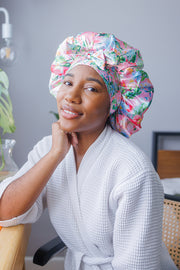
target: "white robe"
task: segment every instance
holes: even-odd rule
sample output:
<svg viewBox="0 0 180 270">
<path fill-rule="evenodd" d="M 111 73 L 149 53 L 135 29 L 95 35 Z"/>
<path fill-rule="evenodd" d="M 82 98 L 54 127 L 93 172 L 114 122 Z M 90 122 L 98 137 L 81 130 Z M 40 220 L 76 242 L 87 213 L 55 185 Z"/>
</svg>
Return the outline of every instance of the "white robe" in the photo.
<svg viewBox="0 0 180 270">
<path fill-rule="evenodd" d="M 70 270 L 104 270 L 108 269 L 121 270 L 170 270 L 177 269 L 171 259 L 161 240 L 163 207 L 163 189 L 159 179 L 151 163 L 142 151 L 126 138 L 114 131 L 110 127 L 106 127 L 94 143 L 91 145 L 83 158 L 77 174 L 73 148 L 71 147 L 65 158 L 58 166 L 41 194 L 35 203 L 25 214 L 7 221 L 0 222 L 0 226 L 9 226 L 21 223 L 32 223 L 37 221 L 45 207 L 48 208 L 51 221 L 57 233 L 68 247 L 65 263 L 65 269 Z M 26 163 L 15 176 L 7 179 L 2 182 L 0 186 L 0 197 L 9 183 L 27 171 L 50 150 L 52 136 L 48 136 L 38 143 L 30 153 Z"/>
</svg>

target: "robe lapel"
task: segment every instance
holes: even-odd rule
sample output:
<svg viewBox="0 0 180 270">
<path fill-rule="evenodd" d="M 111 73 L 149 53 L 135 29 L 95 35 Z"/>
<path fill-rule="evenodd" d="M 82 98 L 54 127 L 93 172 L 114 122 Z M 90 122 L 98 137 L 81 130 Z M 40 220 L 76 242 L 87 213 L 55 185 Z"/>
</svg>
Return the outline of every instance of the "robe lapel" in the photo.
<svg viewBox="0 0 180 270">
<path fill-rule="evenodd" d="M 66 159 L 66 169 L 69 191 L 71 203 L 73 210 L 74 216 L 79 230 L 79 234 L 80 238 L 84 245 L 88 253 L 92 255 L 97 254 L 98 250 L 98 249 L 91 241 L 88 235 L 88 231 L 86 230 L 81 211 L 80 207 L 80 203 L 78 191 L 78 181 L 76 171 L 75 157 L 74 156 L 73 147 L 71 147 L 71 148 Z"/>
<path fill-rule="evenodd" d="M 88 172 L 89 174 L 90 170 L 93 170 L 93 166 L 97 161 L 100 155 L 100 154 L 107 142 L 109 137 L 108 134 L 109 133 L 111 132 L 111 129 L 107 127 L 106 127 L 100 135 L 96 140 L 89 148 L 85 154 L 83 158 L 79 167 L 78 174 L 77 173 L 78 181 L 78 189 L 79 195 L 81 195 L 81 191 L 83 186 L 88 178 Z"/>
</svg>

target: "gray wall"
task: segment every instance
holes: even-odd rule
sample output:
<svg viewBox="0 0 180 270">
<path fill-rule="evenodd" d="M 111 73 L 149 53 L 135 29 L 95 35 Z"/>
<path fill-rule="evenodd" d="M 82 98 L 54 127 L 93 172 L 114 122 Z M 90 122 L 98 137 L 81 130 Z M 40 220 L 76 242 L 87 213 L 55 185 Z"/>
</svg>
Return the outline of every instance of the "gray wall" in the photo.
<svg viewBox="0 0 180 270">
<path fill-rule="evenodd" d="M 56 110 L 56 101 L 48 94 L 48 84 L 50 73 L 50 65 L 53 59 L 58 45 L 65 37 L 84 31 L 110 32 L 115 34 L 119 38 L 140 49 L 145 63 L 145 69 L 150 76 L 155 88 L 155 95 L 151 108 L 146 114 L 143 123 L 143 129 L 138 133 L 132 136 L 132 140 L 136 143 L 151 157 L 152 130 L 157 130 L 180 131 L 179 118 L 179 109 L 180 91 L 179 87 L 180 55 L 179 49 L 180 39 L 179 31 L 180 25 L 180 0 L 153 0 L 149 1 L 143 0 L 93 0 L 89 1 L 81 0 L 77 1 L 69 0 L 0 0 L 0 6 L 7 8 L 10 14 L 10 20 L 13 24 L 14 30 L 14 38 L 18 51 L 18 57 L 16 63 L 11 67 L 5 68 L 10 80 L 10 93 L 14 108 L 14 115 L 17 129 L 15 133 L 11 135 L 6 135 L 5 137 L 15 138 L 17 142 L 14 151 L 14 158 L 19 167 L 26 161 L 27 154 L 36 142 L 44 136 L 51 133 L 51 124 L 55 118 L 48 112 L 51 110 Z M 54 232 L 48 220 L 47 214 L 45 214 L 36 225 L 33 225 L 33 231 L 29 245 L 28 254 L 32 254 L 33 250 L 42 242 L 54 235 Z M 3 15 L 0 13 L 0 24 L 4 21 Z"/>
</svg>

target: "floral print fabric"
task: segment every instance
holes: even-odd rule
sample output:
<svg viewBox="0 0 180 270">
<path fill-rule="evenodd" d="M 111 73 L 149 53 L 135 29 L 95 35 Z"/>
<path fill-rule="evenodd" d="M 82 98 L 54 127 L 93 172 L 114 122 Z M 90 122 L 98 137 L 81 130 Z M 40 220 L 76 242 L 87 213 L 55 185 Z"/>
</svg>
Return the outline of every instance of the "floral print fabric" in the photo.
<svg viewBox="0 0 180 270">
<path fill-rule="evenodd" d="M 126 43 L 118 39 L 112 34 L 90 32 L 86 32 L 77 35 L 76 37 L 69 37 L 62 42 L 57 51 L 55 59 L 51 67 L 51 76 L 49 85 L 50 91 L 55 97 L 67 71 L 79 64 L 89 65 L 95 69 L 103 79 L 107 87 L 110 98 L 111 109 L 110 107 L 109 123 L 111 127 L 127 137 L 138 131 L 141 127 L 141 123 L 144 114 L 150 105 L 153 95 L 153 86 L 149 79 L 147 73 L 143 70 L 143 61 L 139 51 Z"/>
</svg>

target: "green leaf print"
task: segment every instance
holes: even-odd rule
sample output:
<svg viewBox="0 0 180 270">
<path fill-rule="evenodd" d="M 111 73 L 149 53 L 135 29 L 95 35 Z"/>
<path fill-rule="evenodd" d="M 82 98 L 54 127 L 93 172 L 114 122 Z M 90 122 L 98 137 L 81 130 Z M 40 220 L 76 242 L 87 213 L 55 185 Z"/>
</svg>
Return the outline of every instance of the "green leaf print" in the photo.
<svg viewBox="0 0 180 270">
<path fill-rule="evenodd" d="M 125 94 L 126 98 L 132 99 L 137 96 L 141 94 L 142 91 L 141 91 L 139 87 L 137 87 L 137 88 L 133 90 L 134 89 L 130 89 L 130 91 L 129 91 Z"/>
</svg>

